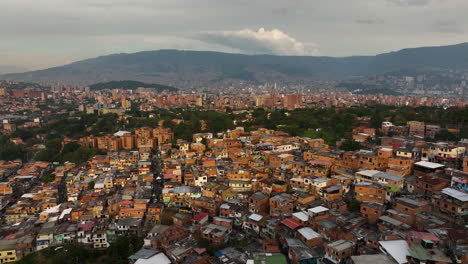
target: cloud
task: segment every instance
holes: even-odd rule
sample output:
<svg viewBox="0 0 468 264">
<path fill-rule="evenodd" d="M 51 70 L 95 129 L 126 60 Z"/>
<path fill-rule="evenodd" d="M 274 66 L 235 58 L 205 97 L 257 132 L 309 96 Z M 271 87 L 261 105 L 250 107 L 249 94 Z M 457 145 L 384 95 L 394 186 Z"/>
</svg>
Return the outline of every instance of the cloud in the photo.
<svg viewBox="0 0 468 264">
<path fill-rule="evenodd" d="M 365 18 L 361 19 L 356 19 L 355 22 L 359 24 L 368 24 L 366 25 L 380 24 L 384 23 L 384 20 L 379 18 Z"/>
<path fill-rule="evenodd" d="M 386 0 L 394 4 L 401 6 L 423 6 L 431 4 L 433 0 Z"/>
<path fill-rule="evenodd" d="M 460 28 L 455 20 L 442 20 L 436 22 L 432 25 L 435 32 L 446 33 L 462 33 L 464 32 L 462 28 Z"/>
<path fill-rule="evenodd" d="M 305 0 L 288 0 L 286 1 L 271 1 L 273 2 L 267 4 L 271 7 L 273 15 L 278 15 L 285 16 L 292 13 L 293 14 L 297 13 L 298 10 L 301 10 L 305 3 Z M 308 10 L 311 11 L 311 9 Z"/>
<path fill-rule="evenodd" d="M 272 0 L 170 0 L 0 0 L 0 10 L 4 11 L 0 17 L 0 65 L 23 66 L 30 69 L 54 66 L 85 58 L 114 53 L 173 48 L 188 50 L 211 50 L 227 52 L 285 54 L 318 54 L 318 47 L 321 55 L 334 56 L 368 55 L 410 47 L 451 44 L 467 41 L 466 34 L 455 32 L 468 27 L 468 0 Z M 269 32 L 275 28 L 280 30 L 294 41 L 260 39 L 257 30 L 260 26 L 268 28 Z M 251 28 L 255 37 L 238 36 L 233 33 L 224 35 L 220 30 L 234 30 Z M 194 36 L 194 32 L 208 32 L 207 36 Z M 449 25 L 449 20 L 456 21 L 457 26 Z M 309 42 L 320 42 L 319 46 Z"/>
<path fill-rule="evenodd" d="M 257 32 L 251 29 L 244 29 L 236 31 L 225 31 L 205 32 L 195 35 L 194 38 L 207 43 L 220 45 L 238 50 L 250 54 L 263 54 L 286 55 L 319 55 L 320 53 L 315 43 L 303 43 L 288 35 L 279 29 L 265 30 L 264 28 L 260 28 Z"/>
</svg>

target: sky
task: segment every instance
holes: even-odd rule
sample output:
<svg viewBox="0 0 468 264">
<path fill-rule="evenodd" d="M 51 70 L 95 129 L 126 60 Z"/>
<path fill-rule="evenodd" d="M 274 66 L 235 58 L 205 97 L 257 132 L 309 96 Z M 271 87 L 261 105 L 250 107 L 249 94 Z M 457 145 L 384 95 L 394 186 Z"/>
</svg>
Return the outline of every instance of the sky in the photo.
<svg viewBox="0 0 468 264">
<path fill-rule="evenodd" d="M 465 31 L 468 26 L 468 0 L 0 0 L 0 72 L 32 70 L 57 66 L 88 58 L 115 53 L 129 53 L 147 50 L 170 49 L 193 50 L 206 50 L 252 54 L 332 56 L 371 55 L 412 47 L 447 45 L 468 42 L 468 35 Z"/>
</svg>

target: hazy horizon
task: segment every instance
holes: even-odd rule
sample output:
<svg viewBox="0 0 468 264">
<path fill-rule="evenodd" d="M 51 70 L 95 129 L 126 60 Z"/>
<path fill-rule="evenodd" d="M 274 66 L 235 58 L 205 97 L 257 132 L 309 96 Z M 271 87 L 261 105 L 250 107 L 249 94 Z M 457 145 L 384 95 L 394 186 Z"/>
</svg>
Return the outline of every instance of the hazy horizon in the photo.
<svg viewBox="0 0 468 264">
<path fill-rule="evenodd" d="M 468 24 L 468 17 L 463 13 L 468 7 L 468 0 L 352 0 L 348 1 L 332 0 L 259 0 L 255 1 L 239 0 L 228 1 L 210 0 L 189 1 L 139 0 L 47 0 L 41 1 L 27 0 L 21 1 L 5 0 L 0 3 L 0 8 L 6 12 L 0 17 L 0 32 L 3 38 L 0 44 L 0 71 L 4 72 L 13 69 L 35 70 L 58 66 L 93 57 L 117 53 L 131 53 L 150 50 L 168 49 L 213 51 L 250 54 L 294 55 L 315 55 L 335 57 L 373 55 L 409 48 L 425 46 L 442 46 L 462 43 L 468 41 L 464 29 Z"/>
</svg>

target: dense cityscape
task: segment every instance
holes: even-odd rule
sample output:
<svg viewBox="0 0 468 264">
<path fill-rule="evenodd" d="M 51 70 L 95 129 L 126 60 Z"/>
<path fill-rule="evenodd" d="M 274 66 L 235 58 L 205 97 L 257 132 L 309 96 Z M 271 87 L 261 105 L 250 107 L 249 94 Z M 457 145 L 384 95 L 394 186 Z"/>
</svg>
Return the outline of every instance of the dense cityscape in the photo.
<svg viewBox="0 0 468 264">
<path fill-rule="evenodd" d="M 468 75 L 468 0 L 103 0 L 0 0 L 0 264 L 417 264 L 468 264 Z"/>
<path fill-rule="evenodd" d="M 466 263 L 468 255 L 467 233 L 468 179 L 468 123 L 467 100 L 462 97 L 447 97 L 359 94 L 338 90 L 331 92 L 304 92 L 271 84 L 218 90 L 160 90 L 152 88 L 124 89 L 129 83 L 105 84 L 105 90 L 87 86 L 37 84 L 2 81 L 0 87 L 2 129 L 0 154 L 1 262 L 41 263 L 47 259 L 62 263 L 251 263 Z"/>
</svg>

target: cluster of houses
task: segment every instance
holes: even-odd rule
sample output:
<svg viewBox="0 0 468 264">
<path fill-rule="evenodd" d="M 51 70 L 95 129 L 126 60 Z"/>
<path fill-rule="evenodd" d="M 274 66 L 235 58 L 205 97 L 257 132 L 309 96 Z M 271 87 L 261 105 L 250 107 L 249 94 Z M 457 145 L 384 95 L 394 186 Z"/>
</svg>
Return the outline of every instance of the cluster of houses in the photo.
<svg viewBox="0 0 468 264">
<path fill-rule="evenodd" d="M 144 239 L 143 248 L 129 258 L 130 263 L 311 263 L 468 263 L 468 231 L 466 227 L 468 214 L 468 159 L 466 155 L 467 142 L 447 143 L 429 143 L 416 135 L 420 130 L 409 125 L 410 132 L 384 136 L 380 145 L 367 145 L 365 150 L 344 151 L 330 147 L 321 139 L 291 136 L 284 132 L 260 128 L 249 132 L 240 127 L 217 134 L 195 133 L 191 141 L 175 140 L 169 128 L 139 128 L 134 133 L 120 132 L 108 137 L 121 143 L 108 144 L 93 138 L 79 140 L 81 144 L 95 144 L 108 154 L 94 156 L 84 164 L 32 162 L 24 164 L 19 161 L 0 161 L 0 204 L 2 208 L 0 235 L 0 263 L 13 262 L 34 251 L 67 243 L 79 243 L 94 248 L 106 248 L 120 236 L 134 234 Z M 362 127 L 353 131 L 360 137 L 376 137 L 372 129 Z M 54 176 L 50 181 L 42 180 L 50 175 Z"/>
</svg>

